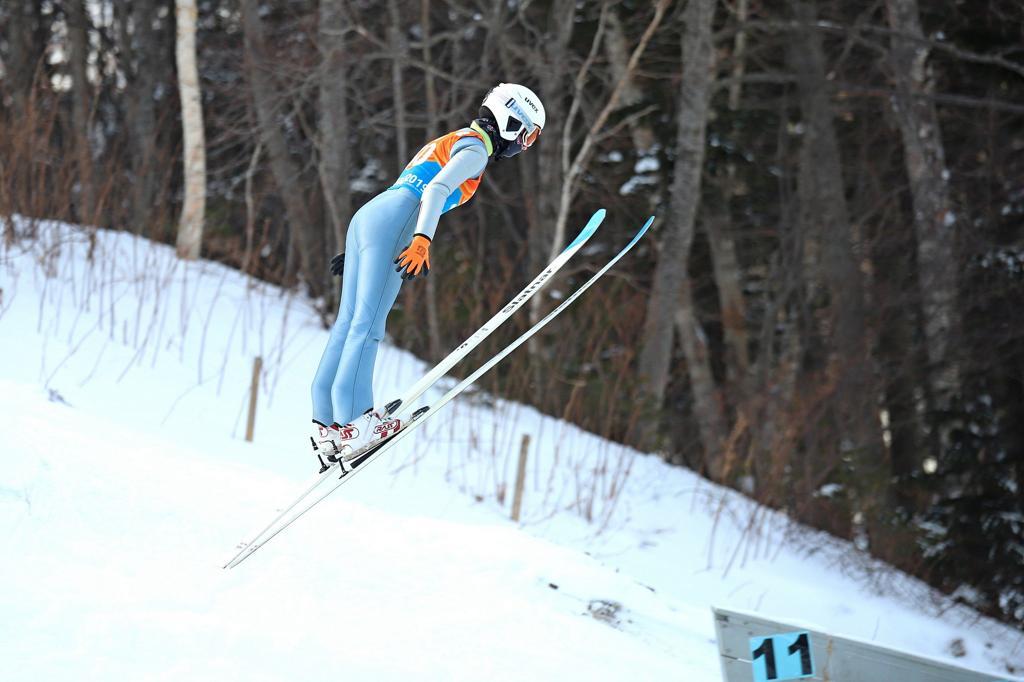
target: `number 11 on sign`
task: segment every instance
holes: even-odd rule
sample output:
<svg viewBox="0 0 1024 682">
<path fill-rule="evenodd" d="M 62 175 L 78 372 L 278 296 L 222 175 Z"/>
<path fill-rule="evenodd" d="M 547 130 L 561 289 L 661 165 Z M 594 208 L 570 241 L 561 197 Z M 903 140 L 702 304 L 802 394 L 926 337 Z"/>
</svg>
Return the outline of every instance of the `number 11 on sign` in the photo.
<svg viewBox="0 0 1024 682">
<path fill-rule="evenodd" d="M 750 638 L 751 660 L 754 682 L 778 682 L 811 677 L 815 674 L 810 645 L 810 637 L 808 632 L 794 632 L 761 637 Z"/>
</svg>

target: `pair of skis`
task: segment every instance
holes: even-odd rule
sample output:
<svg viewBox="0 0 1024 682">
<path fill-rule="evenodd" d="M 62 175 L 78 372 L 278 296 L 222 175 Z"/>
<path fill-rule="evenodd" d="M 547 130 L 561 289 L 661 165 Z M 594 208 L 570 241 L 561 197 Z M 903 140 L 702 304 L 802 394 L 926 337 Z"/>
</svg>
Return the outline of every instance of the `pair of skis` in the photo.
<svg viewBox="0 0 1024 682">
<path fill-rule="evenodd" d="M 408 420 L 404 420 L 400 429 L 385 440 L 376 442 L 348 457 L 348 468 L 336 479 L 332 474 L 338 464 L 333 464 L 291 504 L 282 511 L 249 542 L 241 546 L 238 552 L 223 568 L 233 568 L 239 564 L 318 504 L 372 461 L 406 437 L 429 417 L 460 394 L 503 359 L 524 343 L 570 305 L 632 249 L 650 227 L 654 219 L 653 215 L 620 252 L 569 297 L 512 343 L 430 405 L 422 407 L 415 411 Z M 576 253 L 595 232 L 605 217 L 605 209 L 598 209 L 572 243 L 540 274 L 490 320 L 410 388 L 405 394 L 385 407 L 385 416 L 396 417 L 405 412 L 412 403 L 448 372 L 452 367 L 506 320 L 546 283 Z M 334 482 L 309 502 L 310 496 L 327 481 Z"/>
<path fill-rule="evenodd" d="M 541 289 L 562 266 L 575 255 L 596 231 L 605 218 L 606 211 L 599 208 L 574 240 L 559 255 L 518 294 L 495 315 L 398 398 L 385 406 L 382 416 L 384 420 L 400 417 L 426 391 L 513 314 L 535 293 Z M 353 469 L 361 464 L 370 447 L 379 447 L 383 444 L 378 441 L 371 444 L 363 451 L 347 455 L 345 465 L 338 462 L 331 463 L 308 488 L 265 527 L 226 564 L 225 568 L 233 567 L 258 548 L 258 544 L 269 539 L 268 535 L 277 527 L 279 532 L 292 521 L 279 525 L 291 511 L 324 482 L 332 478 L 331 473 L 338 467 Z M 415 421 L 422 413 L 422 408 L 402 422 Z"/>
</svg>

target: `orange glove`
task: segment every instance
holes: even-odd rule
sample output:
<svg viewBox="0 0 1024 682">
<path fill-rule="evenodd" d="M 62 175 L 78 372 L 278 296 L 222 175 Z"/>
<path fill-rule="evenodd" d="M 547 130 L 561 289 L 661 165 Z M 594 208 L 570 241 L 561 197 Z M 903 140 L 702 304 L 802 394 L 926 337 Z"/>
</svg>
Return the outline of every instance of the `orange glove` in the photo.
<svg viewBox="0 0 1024 682">
<path fill-rule="evenodd" d="M 402 280 L 412 279 L 421 274 L 425 276 L 429 274 L 430 261 L 429 256 L 430 238 L 420 234 L 416 234 L 409 245 L 404 249 L 394 261 L 397 265 L 396 272 L 402 273 Z"/>
</svg>

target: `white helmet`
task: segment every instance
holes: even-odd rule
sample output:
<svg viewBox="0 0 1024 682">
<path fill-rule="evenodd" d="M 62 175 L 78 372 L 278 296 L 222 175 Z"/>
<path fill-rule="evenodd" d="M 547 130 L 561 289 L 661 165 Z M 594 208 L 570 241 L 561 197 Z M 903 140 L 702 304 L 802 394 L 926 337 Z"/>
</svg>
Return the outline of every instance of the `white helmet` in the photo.
<svg viewBox="0 0 1024 682">
<path fill-rule="evenodd" d="M 501 138 L 512 143 L 510 147 L 518 147 L 514 153 L 530 147 L 536 140 L 546 123 L 545 111 L 540 99 L 533 91 L 521 85 L 501 82 L 486 95 L 481 105 L 489 110 L 495 119 Z"/>
</svg>

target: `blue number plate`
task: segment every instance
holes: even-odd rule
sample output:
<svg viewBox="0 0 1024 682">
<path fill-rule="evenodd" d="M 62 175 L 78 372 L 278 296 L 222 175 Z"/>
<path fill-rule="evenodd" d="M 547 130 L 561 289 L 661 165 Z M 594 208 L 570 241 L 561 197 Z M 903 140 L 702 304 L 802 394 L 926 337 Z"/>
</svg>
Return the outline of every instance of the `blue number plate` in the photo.
<svg viewBox="0 0 1024 682">
<path fill-rule="evenodd" d="M 794 632 L 771 635 L 766 637 L 755 637 L 750 639 L 751 662 L 754 682 L 776 682 L 814 677 L 815 672 L 811 648 L 811 638 L 809 632 Z"/>
</svg>

